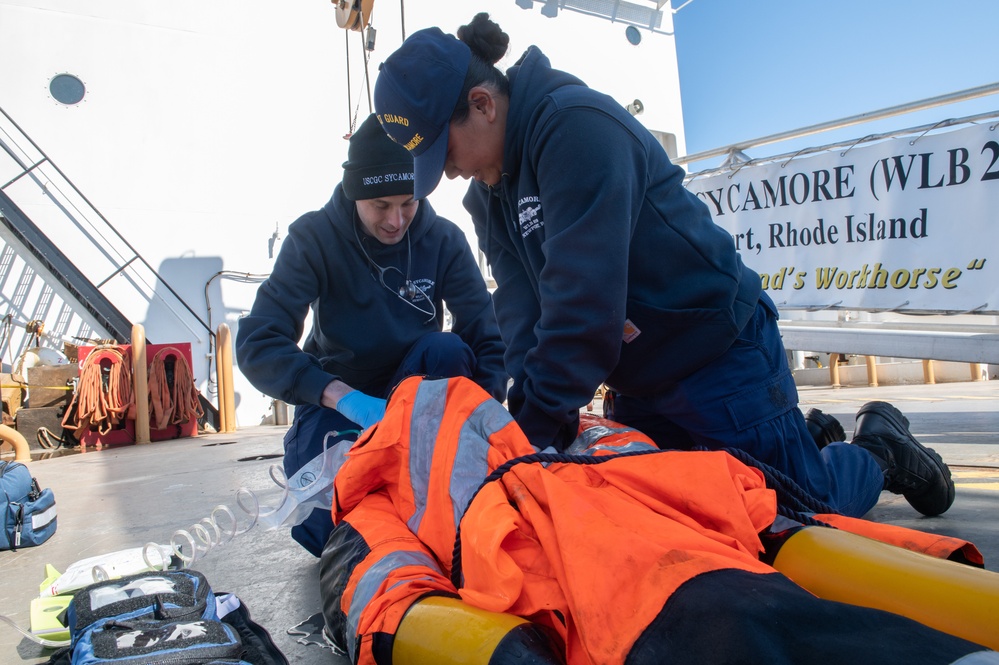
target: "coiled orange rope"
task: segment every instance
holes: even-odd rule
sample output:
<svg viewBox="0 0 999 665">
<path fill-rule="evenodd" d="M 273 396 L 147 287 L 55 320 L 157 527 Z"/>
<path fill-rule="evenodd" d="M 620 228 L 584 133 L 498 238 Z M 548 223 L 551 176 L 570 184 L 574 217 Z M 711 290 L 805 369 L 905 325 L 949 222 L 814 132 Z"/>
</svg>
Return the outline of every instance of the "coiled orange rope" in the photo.
<svg viewBox="0 0 999 665">
<path fill-rule="evenodd" d="M 117 346 L 101 346 L 94 348 L 81 364 L 79 382 L 71 403 L 64 416 L 62 424 L 64 428 L 72 430 L 96 429 L 100 434 L 106 434 L 123 420 L 134 416 L 134 400 L 130 354 L 124 354 Z"/>
<path fill-rule="evenodd" d="M 196 387 L 191 369 L 184 355 L 175 347 L 167 347 L 158 351 L 154 356 L 149 366 L 148 372 L 150 420 L 155 429 L 163 429 L 171 425 L 182 425 L 194 418 L 199 418 L 204 415 L 199 399 L 200 394 Z M 174 358 L 172 384 L 168 375 L 167 361 L 171 356 Z"/>
</svg>

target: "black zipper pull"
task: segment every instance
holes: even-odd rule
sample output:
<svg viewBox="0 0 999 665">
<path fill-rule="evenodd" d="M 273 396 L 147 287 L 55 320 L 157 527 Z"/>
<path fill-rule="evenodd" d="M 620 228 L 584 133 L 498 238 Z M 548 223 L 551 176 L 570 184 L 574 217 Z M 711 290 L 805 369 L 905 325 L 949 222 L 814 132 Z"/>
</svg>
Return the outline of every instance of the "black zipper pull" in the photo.
<svg viewBox="0 0 999 665">
<path fill-rule="evenodd" d="M 100 625 L 100 629 L 106 631 L 118 630 L 121 631 L 129 631 L 142 630 L 142 628 L 137 628 L 135 624 L 127 620 L 120 620 L 113 618 Z"/>
</svg>

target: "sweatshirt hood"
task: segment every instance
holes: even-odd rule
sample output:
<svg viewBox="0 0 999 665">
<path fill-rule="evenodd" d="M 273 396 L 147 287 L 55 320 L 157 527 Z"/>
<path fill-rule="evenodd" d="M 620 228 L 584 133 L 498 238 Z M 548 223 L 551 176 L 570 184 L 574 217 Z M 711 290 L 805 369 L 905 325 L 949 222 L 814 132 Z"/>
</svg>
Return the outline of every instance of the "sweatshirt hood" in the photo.
<svg viewBox="0 0 999 665">
<path fill-rule="evenodd" d="M 503 170 L 505 175 L 515 176 L 519 168 L 523 154 L 524 140 L 536 110 L 541 107 L 544 99 L 558 89 L 567 86 L 585 86 L 582 80 L 573 75 L 552 68 L 549 58 L 537 46 L 530 46 L 513 67 L 506 71 L 510 82 L 510 108 L 507 119 Z"/>
</svg>

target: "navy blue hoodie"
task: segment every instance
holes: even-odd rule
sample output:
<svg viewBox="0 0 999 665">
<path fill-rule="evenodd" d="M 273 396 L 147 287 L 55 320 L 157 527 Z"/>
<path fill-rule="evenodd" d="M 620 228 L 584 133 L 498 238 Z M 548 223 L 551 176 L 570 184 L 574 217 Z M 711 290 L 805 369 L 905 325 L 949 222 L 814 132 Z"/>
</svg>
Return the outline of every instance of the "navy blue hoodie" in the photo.
<svg viewBox="0 0 999 665">
<path fill-rule="evenodd" d="M 453 223 L 437 215 L 427 200 L 422 201 L 407 233 L 409 238 L 389 247 L 364 234 L 355 218 L 355 206 L 337 185 L 331 200 L 320 210 L 304 214 L 290 226 L 270 276 L 260 285 L 251 312 L 239 321 L 235 349 L 239 369 L 257 390 L 291 404 L 319 404 L 324 388 L 335 378 L 362 392 L 381 397 L 394 386 L 387 385 L 410 347 L 423 335 L 443 329 L 443 299 L 454 318 L 452 328 L 472 349 L 476 358 L 475 381 L 498 400 L 504 400 L 508 378 L 503 368 L 503 348 L 488 292 L 464 233 Z M 410 278 L 432 300 L 438 316 L 428 322 L 432 307 L 421 294 L 413 302 L 422 312 L 379 283 L 377 272 L 361 251 L 360 240 L 373 261 L 383 268 L 394 266 Z M 301 349 L 298 345 L 310 307 L 313 325 Z M 385 276 L 386 284 L 396 289 L 403 281 L 399 273 L 390 270 Z M 408 242 L 412 243 L 410 267 Z"/>
<path fill-rule="evenodd" d="M 502 181 L 493 188 L 472 182 L 464 201 L 498 284 L 493 300 L 506 349 L 506 368 L 515 381 L 508 396 L 510 410 L 531 441 L 537 446 L 564 445 L 575 437 L 579 410 L 589 402 L 602 382 L 627 395 L 652 395 L 724 354 L 754 312 L 761 289 L 760 276 L 743 265 L 729 234 L 712 222 L 707 207 L 683 187 L 683 170 L 670 162 L 662 146 L 620 103 L 589 88 L 574 76 L 552 69 L 547 58 L 534 46 L 508 72 L 511 84 Z"/>
</svg>

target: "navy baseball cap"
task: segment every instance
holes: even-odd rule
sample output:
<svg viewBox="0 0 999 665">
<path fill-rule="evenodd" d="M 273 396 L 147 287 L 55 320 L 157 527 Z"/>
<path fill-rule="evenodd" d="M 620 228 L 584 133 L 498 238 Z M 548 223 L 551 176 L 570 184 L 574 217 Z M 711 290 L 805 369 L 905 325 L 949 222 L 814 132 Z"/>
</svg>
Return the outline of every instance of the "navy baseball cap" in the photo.
<svg viewBox="0 0 999 665">
<path fill-rule="evenodd" d="M 381 64 L 374 90 L 375 111 L 383 128 L 390 138 L 407 148 L 414 157 L 414 199 L 424 199 L 436 188 L 443 174 L 447 152 L 449 122 L 459 99 L 472 53 L 466 44 L 435 27 L 421 30 L 413 34 Z"/>
</svg>

